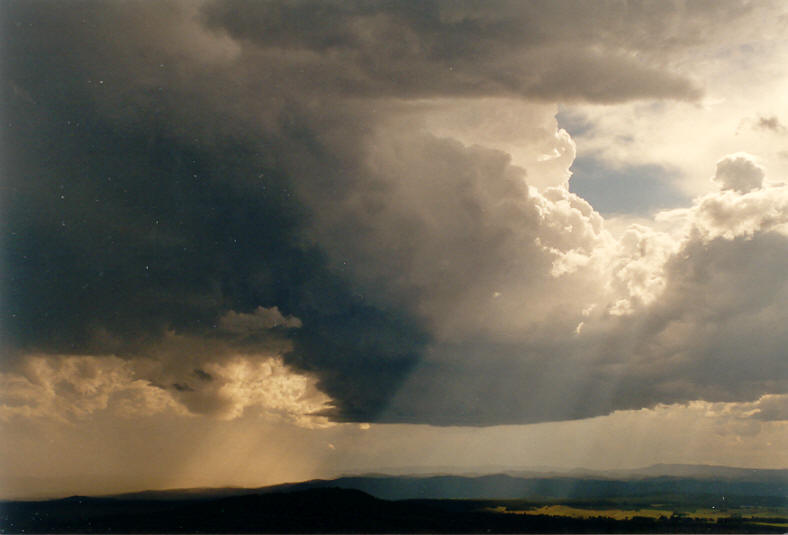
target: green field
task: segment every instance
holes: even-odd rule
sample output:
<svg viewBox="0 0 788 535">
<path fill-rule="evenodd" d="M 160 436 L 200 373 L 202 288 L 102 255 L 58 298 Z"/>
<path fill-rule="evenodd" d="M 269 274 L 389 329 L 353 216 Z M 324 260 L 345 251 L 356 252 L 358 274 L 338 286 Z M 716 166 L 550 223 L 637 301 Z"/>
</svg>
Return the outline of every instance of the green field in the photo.
<svg viewBox="0 0 788 535">
<path fill-rule="evenodd" d="M 774 527 L 788 528 L 788 506 L 774 506 L 746 505 L 721 508 L 677 501 L 669 503 L 662 501 L 654 503 L 630 499 L 622 503 L 555 502 L 551 503 L 540 503 L 517 501 L 501 502 L 484 509 L 502 514 L 554 516 L 585 519 L 602 517 L 617 520 L 629 520 L 637 517 L 653 519 L 679 517 L 716 522 L 720 520 L 733 519 L 752 520 L 755 524 Z"/>
<path fill-rule="evenodd" d="M 636 516 L 655 518 L 662 516 L 668 517 L 672 515 L 672 511 L 655 509 L 640 509 L 636 510 L 618 509 L 597 509 L 579 508 L 566 505 L 546 505 L 541 507 L 525 510 L 508 510 L 498 511 L 510 514 L 539 515 L 571 517 L 572 518 L 585 518 L 604 517 L 619 520 L 631 519 Z"/>
</svg>

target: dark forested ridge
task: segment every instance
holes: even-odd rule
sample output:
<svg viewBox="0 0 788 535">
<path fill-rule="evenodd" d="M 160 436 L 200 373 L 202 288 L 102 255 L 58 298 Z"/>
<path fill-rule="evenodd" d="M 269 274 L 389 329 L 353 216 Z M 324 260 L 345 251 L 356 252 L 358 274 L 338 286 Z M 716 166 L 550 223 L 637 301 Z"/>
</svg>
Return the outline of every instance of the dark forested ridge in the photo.
<svg viewBox="0 0 788 535">
<path fill-rule="evenodd" d="M 212 532 L 216 533 L 315 532 L 658 532 L 788 532 L 788 471 L 672 466 L 664 473 L 652 468 L 640 473 L 590 473 L 574 475 L 501 474 L 472 477 L 446 475 L 426 476 L 359 476 L 310 481 L 252 489 L 232 488 L 149 491 L 104 497 L 74 497 L 45 501 L 0 501 L 0 530 L 4 533 L 161 533 Z M 564 509 L 554 507 L 543 515 L 539 507 L 560 504 Z M 610 517 L 611 509 L 620 512 L 618 521 Z"/>
<path fill-rule="evenodd" d="M 0 524 L 4 533 L 217 533 L 373 532 L 382 533 L 407 532 L 598 532 L 640 533 L 661 532 L 712 533 L 782 533 L 786 529 L 778 525 L 739 518 L 701 520 L 674 515 L 652 518 L 634 516 L 626 520 L 614 520 L 602 517 L 585 519 L 556 516 L 508 514 L 493 510 L 494 501 L 462 500 L 383 500 L 354 489 L 317 488 L 305 490 L 197 499 L 146 499 L 77 497 L 39 502 L 4 502 L 0 515 Z"/>
</svg>

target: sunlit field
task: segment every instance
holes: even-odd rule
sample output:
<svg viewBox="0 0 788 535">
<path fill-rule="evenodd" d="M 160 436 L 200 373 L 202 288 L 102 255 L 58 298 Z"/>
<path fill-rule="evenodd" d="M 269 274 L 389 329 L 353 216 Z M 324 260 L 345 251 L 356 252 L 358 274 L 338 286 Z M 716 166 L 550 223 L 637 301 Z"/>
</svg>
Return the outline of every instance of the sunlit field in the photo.
<svg viewBox="0 0 788 535">
<path fill-rule="evenodd" d="M 788 507 L 743 506 L 723 509 L 716 507 L 699 507 L 691 503 L 683 504 L 649 503 L 639 507 L 609 507 L 578 503 L 547 504 L 516 502 L 487 508 L 487 510 L 505 514 L 528 515 L 540 515 L 586 519 L 603 517 L 618 520 L 630 520 L 638 517 L 655 519 L 677 517 L 715 522 L 726 519 L 754 520 L 757 524 L 767 526 L 788 527 Z"/>
</svg>

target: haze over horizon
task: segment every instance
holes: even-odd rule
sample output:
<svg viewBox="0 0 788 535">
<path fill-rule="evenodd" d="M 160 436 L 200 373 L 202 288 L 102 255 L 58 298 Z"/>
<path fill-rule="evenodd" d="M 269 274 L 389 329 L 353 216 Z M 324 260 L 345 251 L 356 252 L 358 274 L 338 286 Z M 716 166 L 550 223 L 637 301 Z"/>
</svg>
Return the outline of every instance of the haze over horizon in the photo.
<svg viewBox="0 0 788 535">
<path fill-rule="evenodd" d="M 613 469 L 672 463 L 788 468 L 788 25 L 788 6 L 778 1 L 648 1 L 413 2 L 185 0 L 105 2 L 51 1 L 0 3 L 2 30 L 2 214 L 0 365 L 0 494 L 9 497 L 42 491 L 81 493 L 233 485 L 252 487 L 396 467 L 550 466 Z"/>
</svg>

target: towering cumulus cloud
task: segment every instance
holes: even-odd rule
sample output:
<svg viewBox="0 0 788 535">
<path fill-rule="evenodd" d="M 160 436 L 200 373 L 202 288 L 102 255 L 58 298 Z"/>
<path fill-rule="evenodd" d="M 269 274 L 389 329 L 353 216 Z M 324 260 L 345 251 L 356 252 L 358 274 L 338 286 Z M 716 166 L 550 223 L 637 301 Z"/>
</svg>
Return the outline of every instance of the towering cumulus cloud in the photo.
<svg viewBox="0 0 788 535">
<path fill-rule="evenodd" d="M 6 2 L 3 15 L 4 192 L 2 381 L 7 387 L 2 417 L 80 418 L 107 408 L 126 414 L 203 414 L 231 420 L 253 409 L 311 427 L 342 421 L 483 425 L 574 419 L 692 400 L 761 403 L 761 418 L 782 419 L 788 383 L 785 354 L 788 292 L 788 190 L 745 153 L 719 159 L 714 180 L 722 189 L 699 196 L 690 208 L 677 209 L 613 233 L 595 208 L 568 188 L 576 146 L 557 121 L 558 103 L 684 102 L 701 105 L 704 83 L 682 66 L 689 52 L 719 41 L 723 27 L 747 28 L 762 17 L 758 6 L 736 2 L 494 2 L 134 2 Z"/>
</svg>

